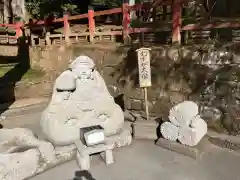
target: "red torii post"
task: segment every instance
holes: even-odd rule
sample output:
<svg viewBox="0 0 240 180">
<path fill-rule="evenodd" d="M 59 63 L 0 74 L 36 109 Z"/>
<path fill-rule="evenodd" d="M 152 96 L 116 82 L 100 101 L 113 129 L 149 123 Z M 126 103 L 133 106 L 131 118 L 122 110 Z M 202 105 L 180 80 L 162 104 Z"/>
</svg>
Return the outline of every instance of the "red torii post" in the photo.
<svg viewBox="0 0 240 180">
<path fill-rule="evenodd" d="M 93 6 L 88 6 L 88 17 L 89 31 L 89 39 L 90 43 L 94 43 L 95 26 L 94 14 L 94 10 Z"/>
<path fill-rule="evenodd" d="M 21 37 L 23 34 L 22 27 L 23 29 L 23 22 L 19 21 L 15 23 L 15 27 L 16 35 L 15 35 L 17 39 Z"/>
<path fill-rule="evenodd" d="M 183 4 L 182 0 L 173 0 L 172 9 L 172 41 L 173 45 L 175 43 L 181 44 L 181 26 L 182 10 L 182 4 Z"/>
<path fill-rule="evenodd" d="M 188 2 L 188 0 L 154 0 L 152 4 L 152 7 L 155 7 L 161 5 L 172 5 L 172 43 L 176 43 L 180 44 L 181 42 L 181 27 L 182 21 L 181 23 L 182 13 L 182 6 L 183 4 Z"/>
<path fill-rule="evenodd" d="M 68 19 L 69 17 L 68 12 L 64 12 L 63 18 L 64 26 L 64 36 L 66 44 L 69 45 L 70 43 L 69 34 L 70 36 L 70 27 Z"/>
<path fill-rule="evenodd" d="M 123 38 L 124 44 L 128 44 L 129 42 L 128 43 L 129 39 L 129 32 L 130 20 L 129 5 L 128 0 L 124 0 L 124 3 L 122 5 L 123 21 L 122 20 L 123 28 Z"/>
</svg>

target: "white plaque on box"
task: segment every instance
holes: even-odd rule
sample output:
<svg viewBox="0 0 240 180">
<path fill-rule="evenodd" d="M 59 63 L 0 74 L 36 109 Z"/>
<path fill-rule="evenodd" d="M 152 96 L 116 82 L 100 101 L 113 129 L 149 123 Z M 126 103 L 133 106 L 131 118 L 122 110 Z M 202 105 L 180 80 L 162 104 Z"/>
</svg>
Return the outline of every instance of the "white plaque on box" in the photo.
<svg viewBox="0 0 240 180">
<path fill-rule="evenodd" d="M 84 133 L 85 140 L 88 146 L 99 144 L 99 143 L 103 143 L 105 140 L 104 132 L 103 130 L 95 129 L 94 130 Z"/>
<path fill-rule="evenodd" d="M 81 128 L 80 129 L 80 139 L 85 145 L 90 146 L 96 145 L 99 144 L 106 142 L 105 141 L 104 129 L 99 125 L 94 125 L 96 126 L 92 126 Z"/>
<path fill-rule="evenodd" d="M 142 47 L 144 48 L 137 49 L 138 64 L 139 74 L 139 79 L 140 87 L 150 87 L 152 85 L 151 82 L 151 75 L 150 58 L 150 53 L 151 49 L 150 48 L 146 48 Z"/>
</svg>

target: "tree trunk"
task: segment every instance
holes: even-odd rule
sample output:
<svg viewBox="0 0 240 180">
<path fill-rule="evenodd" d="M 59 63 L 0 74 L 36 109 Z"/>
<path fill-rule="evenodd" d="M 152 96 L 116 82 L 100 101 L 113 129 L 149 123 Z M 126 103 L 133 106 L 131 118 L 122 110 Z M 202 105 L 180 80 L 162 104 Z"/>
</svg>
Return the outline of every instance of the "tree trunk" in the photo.
<svg viewBox="0 0 240 180">
<path fill-rule="evenodd" d="M 4 4 L 3 0 L 0 0 L 0 23 L 3 23 L 4 13 Z"/>
<path fill-rule="evenodd" d="M 16 17 L 22 17 L 20 18 L 25 19 L 25 0 L 0 0 L 0 7 L 1 5 L 0 12 L 0 17 L 3 23 L 13 23 L 13 19 Z"/>
<path fill-rule="evenodd" d="M 9 11 L 9 0 L 3 0 L 3 23 L 9 23 L 9 14 L 10 16 Z"/>
<path fill-rule="evenodd" d="M 13 15 L 13 16 L 17 16 L 23 18 L 24 18 L 25 14 L 25 0 L 12 0 L 11 7 L 12 7 Z"/>
</svg>

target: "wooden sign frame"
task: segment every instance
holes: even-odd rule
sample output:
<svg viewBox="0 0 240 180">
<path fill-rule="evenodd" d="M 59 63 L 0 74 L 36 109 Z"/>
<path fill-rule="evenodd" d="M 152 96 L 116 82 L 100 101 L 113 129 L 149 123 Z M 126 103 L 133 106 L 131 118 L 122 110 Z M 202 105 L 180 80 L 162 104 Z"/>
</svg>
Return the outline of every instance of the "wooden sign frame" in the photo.
<svg viewBox="0 0 240 180">
<path fill-rule="evenodd" d="M 138 61 L 139 77 L 139 83 L 140 87 L 145 88 L 143 87 L 148 87 L 152 86 L 151 79 L 151 68 L 150 64 L 151 54 L 150 52 L 151 50 L 152 49 L 143 47 L 136 50 L 137 54 Z"/>
<path fill-rule="evenodd" d="M 145 108 L 147 120 L 149 120 L 149 112 L 148 103 L 147 88 L 151 86 L 152 86 L 151 79 L 151 66 L 150 62 L 151 58 L 151 54 L 150 52 L 151 50 L 152 49 L 143 47 L 136 50 L 137 54 L 138 61 L 139 77 L 139 81 L 140 87 L 144 89 L 144 92 Z"/>
</svg>

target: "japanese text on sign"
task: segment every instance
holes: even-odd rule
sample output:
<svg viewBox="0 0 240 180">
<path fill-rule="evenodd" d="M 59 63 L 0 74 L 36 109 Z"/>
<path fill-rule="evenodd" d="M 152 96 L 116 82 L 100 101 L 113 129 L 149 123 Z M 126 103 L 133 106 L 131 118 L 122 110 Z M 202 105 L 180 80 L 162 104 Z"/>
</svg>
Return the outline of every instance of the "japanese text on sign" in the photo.
<svg viewBox="0 0 240 180">
<path fill-rule="evenodd" d="M 148 48 L 141 48 L 137 50 L 138 60 L 139 75 L 139 79 L 140 87 L 147 87 L 151 86 L 151 75 L 150 58 L 150 49 Z"/>
</svg>

